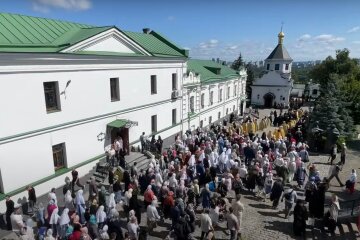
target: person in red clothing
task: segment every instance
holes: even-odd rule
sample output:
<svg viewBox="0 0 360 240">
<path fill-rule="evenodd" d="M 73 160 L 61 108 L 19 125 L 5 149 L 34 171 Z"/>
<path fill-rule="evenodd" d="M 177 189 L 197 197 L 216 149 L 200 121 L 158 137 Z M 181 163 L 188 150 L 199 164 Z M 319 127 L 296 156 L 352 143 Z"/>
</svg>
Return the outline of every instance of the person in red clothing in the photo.
<svg viewBox="0 0 360 240">
<path fill-rule="evenodd" d="M 147 207 L 147 206 L 151 204 L 152 200 L 154 200 L 155 196 L 153 191 L 152 190 L 152 186 L 150 185 L 148 185 L 147 189 L 144 194 L 144 204 L 146 209 Z"/>
<path fill-rule="evenodd" d="M 69 240 L 80 240 L 82 235 L 81 228 L 82 227 L 78 224 L 75 224 L 74 227 L 74 229 L 72 233 L 69 238 Z"/>
<path fill-rule="evenodd" d="M 50 200 L 48 205 L 47 208 L 48 217 L 47 221 L 50 222 L 50 219 L 52 214 L 55 208 L 56 210 L 57 206 L 58 205 L 56 205 L 54 200 L 52 200 L 54 199 Z"/>
<path fill-rule="evenodd" d="M 164 200 L 163 205 L 163 210 L 165 219 L 166 218 L 170 217 L 171 211 L 171 209 L 175 206 L 174 193 L 171 191 L 170 190 Z"/>
</svg>

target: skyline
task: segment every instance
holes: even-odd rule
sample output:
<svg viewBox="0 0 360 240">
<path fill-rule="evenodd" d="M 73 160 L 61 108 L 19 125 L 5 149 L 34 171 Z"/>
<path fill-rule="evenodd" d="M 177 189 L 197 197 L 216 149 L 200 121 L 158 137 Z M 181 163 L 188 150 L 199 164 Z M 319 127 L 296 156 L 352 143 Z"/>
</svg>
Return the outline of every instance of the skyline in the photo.
<svg viewBox="0 0 360 240">
<path fill-rule="evenodd" d="M 342 3 L 336 0 L 302 1 L 297 3 L 284 0 L 259 1 L 247 2 L 231 0 L 225 1 L 206 0 L 173 2 L 162 0 L 149 1 L 137 0 L 130 2 L 124 2 L 112 0 L 17 0 L 13 1 L 3 0 L 0 11 L 63 20 L 100 26 L 115 25 L 121 29 L 131 31 L 141 32 L 143 28 L 147 27 L 163 34 L 169 39 L 180 46 L 190 50 L 190 57 L 204 59 L 218 58 L 228 61 L 233 61 L 241 51 L 243 58 L 247 61 L 260 61 L 265 59 L 277 44 L 277 36 L 284 21 L 283 30 L 285 34 L 284 44 L 294 61 L 322 60 L 329 55 L 335 56 L 335 49 L 349 48 L 352 57 L 360 58 L 360 20 L 359 16 L 360 2 L 352 0 Z"/>
</svg>

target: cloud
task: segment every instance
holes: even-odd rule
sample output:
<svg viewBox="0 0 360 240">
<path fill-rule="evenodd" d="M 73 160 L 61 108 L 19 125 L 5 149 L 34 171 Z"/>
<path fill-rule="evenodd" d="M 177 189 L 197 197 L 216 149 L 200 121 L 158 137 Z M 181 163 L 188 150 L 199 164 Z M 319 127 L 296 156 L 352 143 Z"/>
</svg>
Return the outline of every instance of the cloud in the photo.
<svg viewBox="0 0 360 240">
<path fill-rule="evenodd" d="M 59 8 L 68 10 L 81 11 L 90 9 L 92 6 L 91 0 L 32 0 L 32 7 L 34 11 L 38 11 L 44 13 L 45 13 L 49 12 L 51 8 Z"/>
<path fill-rule="evenodd" d="M 301 36 L 297 39 L 299 42 L 303 42 L 308 40 L 311 39 L 311 35 L 307 34 L 305 34 Z"/>
<path fill-rule="evenodd" d="M 217 47 L 217 46 L 219 42 L 217 39 L 212 39 L 210 40 L 205 42 L 201 42 L 198 47 L 201 49 L 211 49 Z"/>
<path fill-rule="evenodd" d="M 175 17 L 173 16 L 168 16 L 167 19 L 169 21 L 174 21 L 175 19 Z"/>
<path fill-rule="evenodd" d="M 360 44 L 360 41 L 358 40 L 356 41 L 351 42 L 354 44 Z"/>
<path fill-rule="evenodd" d="M 352 28 L 347 31 L 348 33 L 352 33 L 356 32 L 360 30 L 360 26 L 356 26 Z"/>
<path fill-rule="evenodd" d="M 323 34 L 321 35 L 315 36 L 314 39 L 316 41 L 322 43 L 328 44 L 337 43 L 345 41 L 345 38 L 341 37 L 337 37 L 333 35 L 329 34 Z"/>
</svg>

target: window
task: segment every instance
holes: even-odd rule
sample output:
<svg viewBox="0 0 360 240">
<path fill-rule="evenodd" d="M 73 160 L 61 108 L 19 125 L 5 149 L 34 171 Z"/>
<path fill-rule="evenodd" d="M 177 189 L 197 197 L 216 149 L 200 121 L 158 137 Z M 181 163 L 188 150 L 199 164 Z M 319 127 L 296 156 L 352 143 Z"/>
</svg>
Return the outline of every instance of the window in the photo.
<svg viewBox="0 0 360 240">
<path fill-rule="evenodd" d="M 53 158 L 54 166 L 55 170 L 66 167 L 66 158 L 65 143 L 60 143 L 62 144 L 59 144 L 52 146 Z"/>
<path fill-rule="evenodd" d="M 229 110 L 230 109 L 226 108 L 226 115 L 228 115 Z"/>
<path fill-rule="evenodd" d="M 227 99 L 231 98 L 230 97 L 230 87 L 228 87 L 227 92 Z"/>
<path fill-rule="evenodd" d="M 49 113 L 61 110 L 60 105 L 59 90 L 58 83 L 57 81 L 55 82 L 45 82 L 43 83 L 44 89 L 45 98 L 46 106 L 47 113 Z"/>
<path fill-rule="evenodd" d="M 190 112 L 193 113 L 195 112 L 194 105 L 194 96 L 193 96 L 191 97 L 190 98 Z"/>
<path fill-rule="evenodd" d="M 209 124 L 213 123 L 212 122 L 212 116 L 210 116 L 209 119 Z"/>
<path fill-rule="evenodd" d="M 203 109 L 205 105 L 204 100 L 205 102 L 205 94 L 203 94 L 205 93 L 201 94 L 201 109 Z"/>
<path fill-rule="evenodd" d="M 151 94 L 157 94 L 157 76 L 155 75 L 151 75 Z"/>
<path fill-rule="evenodd" d="M 317 95 L 318 91 L 317 89 L 313 89 L 312 92 L 313 95 Z"/>
<path fill-rule="evenodd" d="M 172 75 L 172 90 L 177 90 L 177 75 L 178 74 L 174 73 Z"/>
<path fill-rule="evenodd" d="M 279 70 L 280 66 L 280 64 L 275 64 L 275 70 Z"/>
<path fill-rule="evenodd" d="M 200 128 L 204 127 L 203 126 L 203 120 L 201 120 L 200 123 Z"/>
<path fill-rule="evenodd" d="M 237 96 L 237 87 L 238 86 L 234 85 L 233 95 L 236 96 Z"/>
<path fill-rule="evenodd" d="M 172 123 L 174 126 L 177 122 L 176 115 L 177 117 L 177 109 L 172 109 Z"/>
<path fill-rule="evenodd" d="M 270 68 L 270 64 L 267 64 L 267 70 L 271 69 Z"/>
<path fill-rule="evenodd" d="M 233 111 L 235 111 L 235 105 L 233 105 Z"/>
<path fill-rule="evenodd" d="M 119 79 L 117 78 L 110 78 L 110 86 L 111 96 L 111 100 L 112 102 L 117 101 L 121 100 L 120 99 L 119 88 Z"/>
<path fill-rule="evenodd" d="M 222 100 L 222 97 L 223 93 L 221 88 L 219 91 L 219 102 L 223 101 Z"/>
<path fill-rule="evenodd" d="M 213 105 L 213 91 L 211 91 L 210 94 L 210 106 Z"/>
<path fill-rule="evenodd" d="M 153 115 L 152 117 L 151 115 L 151 129 L 152 133 L 158 132 L 157 131 L 157 115 Z"/>
<path fill-rule="evenodd" d="M 289 64 L 286 64 L 285 66 L 285 70 L 289 70 Z"/>
<path fill-rule="evenodd" d="M 218 119 L 222 118 L 221 117 L 221 112 L 218 112 Z"/>
</svg>

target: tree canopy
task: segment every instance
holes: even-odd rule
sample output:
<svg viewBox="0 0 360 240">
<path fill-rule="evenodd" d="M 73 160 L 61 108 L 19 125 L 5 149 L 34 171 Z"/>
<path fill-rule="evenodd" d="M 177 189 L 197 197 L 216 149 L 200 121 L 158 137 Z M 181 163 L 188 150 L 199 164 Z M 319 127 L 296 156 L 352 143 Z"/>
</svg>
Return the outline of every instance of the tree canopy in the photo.
<svg viewBox="0 0 360 240">
<path fill-rule="evenodd" d="M 232 63 L 231 68 L 235 70 L 239 70 L 240 68 L 241 67 L 245 65 L 245 62 L 243 61 L 241 53 L 240 53 L 238 58 Z"/>
<path fill-rule="evenodd" d="M 336 57 L 334 58 L 330 56 L 325 59 L 321 64 L 317 65 L 311 70 L 310 75 L 315 82 L 320 83 L 323 96 L 324 95 L 333 94 L 327 90 L 329 88 L 328 84 L 334 85 L 334 87 L 338 92 L 336 97 L 338 101 L 342 103 L 340 107 L 348 111 L 350 115 L 353 119 L 356 124 L 360 124 L 360 67 L 356 59 L 352 59 L 349 55 L 350 53 L 348 49 L 341 50 L 336 50 Z M 318 101 L 322 101 L 321 97 Z"/>
</svg>

